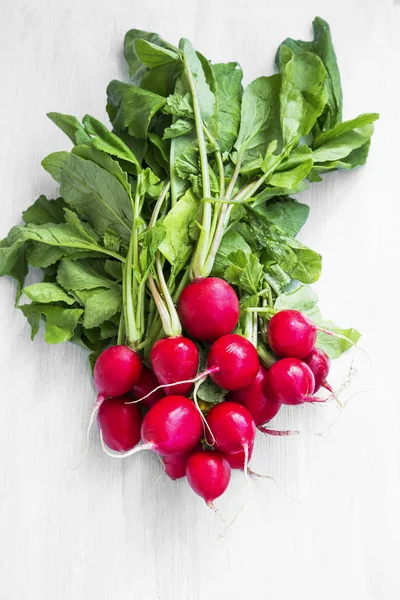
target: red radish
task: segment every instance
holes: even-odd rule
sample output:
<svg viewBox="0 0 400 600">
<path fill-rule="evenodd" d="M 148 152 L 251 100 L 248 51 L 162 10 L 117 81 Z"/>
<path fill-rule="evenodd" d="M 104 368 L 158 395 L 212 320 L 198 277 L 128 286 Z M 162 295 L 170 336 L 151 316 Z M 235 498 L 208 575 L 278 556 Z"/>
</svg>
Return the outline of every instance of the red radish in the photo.
<svg viewBox="0 0 400 600">
<path fill-rule="evenodd" d="M 330 360 L 327 354 L 322 350 L 318 348 L 314 348 L 310 354 L 305 358 L 304 357 L 304 362 L 308 365 L 313 373 L 315 381 L 315 386 L 313 392 L 317 392 L 321 386 L 325 388 L 334 394 L 333 390 L 326 380 L 329 373 L 330 365 Z"/>
<path fill-rule="evenodd" d="M 317 334 L 317 328 L 309 319 L 300 312 L 296 310 L 282 310 L 274 315 L 268 323 L 268 343 L 275 354 L 280 357 L 288 357 L 302 359 L 309 355 L 315 346 Z"/>
<path fill-rule="evenodd" d="M 135 399 L 139 399 L 145 396 L 142 402 L 142 404 L 149 408 L 165 396 L 165 393 L 160 389 L 153 391 L 160 385 L 158 380 L 153 371 L 147 367 L 143 367 L 142 373 L 139 380 L 132 388 L 132 393 Z"/>
<path fill-rule="evenodd" d="M 197 373 L 199 362 L 199 354 L 196 346 L 190 339 L 180 336 L 160 339 L 156 342 L 153 347 L 150 354 L 150 358 L 153 370 L 161 385 L 194 379 Z M 185 394 L 189 392 L 194 383 L 191 382 L 164 388 L 165 395 Z"/>
<path fill-rule="evenodd" d="M 121 396 L 129 392 L 139 379 L 142 372 L 142 363 L 138 354 L 129 347 L 121 345 L 117 345 L 108 348 L 102 352 L 95 363 L 94 372 L 94 379 L 95 385 L 99 393 L 105 397 L 116 396 Z"/>
<path fill-rule="evenodd" d="M 247 339 L 240 335 L 234 334 L 229 334 L 222 337 L 212 344 L 209 353 L 207 367 L 216 370 L 210 374 L 211 379 L 219 386 L 228 390 L 236 390 L 244 387 L 250 384 L 256 376 L 258 371 L 259 365 L 258 355 L 256 349 Z"/>
<path fill-rule="evenodd" d="M 251 459 L 253 451 L 253 445 L 248 447 L 247 456 L 246 458 L 246 452 L 243 448 L 241 451 L 230 454 L 224 454 L 225 458 L 229 463 L 232 469 L 244 469 L 246 464 Z"/>
<path fill-rule="evenodd" d="M 247 453 L 253 447 L 256 431 L 256 427 L 253 419 L 249 411 L 244 407 L 234 402 L 225 401 L 214 406 L 207 414 L 206 420 L 211 432 L 207 432 L 207 441 L 210 445 L 214 444 L 216 448 L 224 454 L 230 455 L 235 453 L 242 452 L 247 446 Z"/>
<path fill-rule="evenodd" d="M 134 404 L 127 404 L 130 400 L 130 396 L 124 396 L 105 399 L 101 404 L 98 412 L 97 419 L 103 440 L 108 447 L 117 452 L 125 452 L 132 449 L 140 442 L 141 436 L 141 429 L 142 419 L 139 407 Z"/>
<path fill-rule="evenodd" d="M 247 408 L 251 414 L 255 422 L 256 426 L 262 425 L 272 419 L 278 412 L 281 405 L 271 400 L 266 393 L 265 384 L 267 369 L 260 363 L 257 375 L 253 381 L 247 386 L 238 390 L 230 392 L 227 397 L 227 400 L 238 403 Z"/>
<path fill-rule="evenodd" d="M 203 434 L 203 426 L 201 417 L 193 402 L 184 396 L 172 395 L 163 398 L 156 403 L 147 413 L 144 418 L 141 430 L 141 436 L 144 443 L 142 449 L 150 449 L 163 456 L 170 455 L 184 454 L 188 452 L 198 444 Z"/>
<path fill-rule="evenodd" d="M 201 444 L 197 444 L 196 447 L 189 452 L 184 454 L 174 455 L 169 455 L 161 457 L 161 460 L 164 466 L 165 473 L 173 480 L 175 480 L 186 476 L 186 467 L 188 459 L 194 452 L 197 452 L 202 450 Z"/>
<path fill-rule="evenodd" d="M 296 358 L 285 358 L 276 362 L 268 371 L 266 377 L 266 392 L 272 400 L 284 404 L 295 405 L 309 401 L 311 402 L 319 400 L 312 397 L 315 385 L 314 376 L 309 366 L 302 361 Z"/>
<path fill-rule="evenodd" d="M 224 493 L 229 485 L 231 474 L 231 469 L 229 463 L 221 453 L 212 451 L 203 451 L 192 454 L 187 461 L 186 473 L 189 484 L 196 494 L 202 497 L 210 508 L 216 510 L 212 502 Z"/>
<path fill-rule="evenodd" d="M 240 309 L 238 298 L 233 288 L 224 280 L 216 277 L 198 278 L 184 288 L 178 302 L 178 312 L 182 325 L 190 335 L 196 339 L 209 342 L 213 342 L 224 335 L 233 331 L 238 321 Z"/>
</svg>

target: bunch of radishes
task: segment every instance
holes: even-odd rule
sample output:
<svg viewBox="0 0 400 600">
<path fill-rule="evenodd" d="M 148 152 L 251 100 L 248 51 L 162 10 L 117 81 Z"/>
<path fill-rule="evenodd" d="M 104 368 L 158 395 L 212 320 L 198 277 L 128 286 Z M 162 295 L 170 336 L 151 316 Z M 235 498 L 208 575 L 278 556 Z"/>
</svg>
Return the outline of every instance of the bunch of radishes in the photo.
<svg viewBox="0 0 400 600">
<path fill-rule="evenodd" d="M 328 387 L 326 380 L 329 369 L 329 357 L 315 346 L 317 329 L 307 317 L 294 310 L 279 311 L 268 321 L 267 332 L 269 346 L 279 359 L 268 370 L 259 360 L 256 348 L 244 336 L 232 333 L 239 319 L 239 301 L 233 288 L 223 279 L 210 277 L 195 280 L 183 289 L 178 302 L 178 312 L 186 331 L 197 341 L 209 343 L 207 369 L 198 375 L 199 353 L 195 342 L 183 335 L 159 339 L 153 346 L 150 355 L 152 369 L 144 367 L 138 354 L 127 346 L 111 346 L 100 355 L 94 367 L 94 381 L 99 392 L 98 423 L 104 444 L 123 458 L 143 449 L 155 451 L 161 458 L 166 474 L 174 480 L 186 476 L 190 485 L 209 505 L 227 489 L 230 479 L 231 468 L 246 469 L 252 454 L 257 427 L 268 432 L 263 426 L 277 414 L 281 404 L 295 405 L 305 402 L 321 401 L 312 395 L 322 386 Z M 189 399 L 193 385 L 200 385 L 207 377 L 229 392 L 227 398 L 203 413 L 196 400 Z"/>
<path fill-rule="evenodd" d="M 342 88 L 328 24 L 320 18 L 314 19 L 314 41 L 285 39 L 276 53 L 276 73 L 259 77 L 244 87 L 242 70 L 237 62 L 213 64 L 183 37 L 177 47 L 153 33 L 132 28 L 125 36 L 124 54 L 129 70 L 129 82 L 112 80 L 107 87 L 107 110 L 112 130 L 90 114 L 79 120 L 73 115 L 53 112 L 47 115 L 72 141 L 72 150 L 52 152 L 41 164 L 59 185 L 55 200 L 40 196 L 22 215 L 24 224 L 13 227 L 0 245 L 0 275 L 11 275 L 18 282 L 16 304 L 31 326 L 32 340 L 44 324 L 44 341 L 53 344 L 70 341 L 90 351 L 89 359 L 98 393 L 89 428 L 97 415 L 104 451 L 118 458 L 146 449 L 159 454 L 167 474 L 174 479 L 187 475 L 190 486 L 210 504 L 228 487 L 231 467 L 247 471 L 257 427 L 265 434 L 285 435 L 267 426 L 282 405 L 325 401 L 313 395 L 322 385 L 332 392 L 326 381 L 330 358 L 337 358 L 361 337 L 355 329 L 342 329 L 322 318 L 311 286 L 321 276 L 322 256 L 296 239 L 309 214 L 309 207 L 292 197 L 332 170 L 357 168 L 366 162 L 377 113 L 365 113 L 347 121 L 342 120 Z M 30 266 L 42 271 L 42 281 L 24 286 Z"/>
</svg>

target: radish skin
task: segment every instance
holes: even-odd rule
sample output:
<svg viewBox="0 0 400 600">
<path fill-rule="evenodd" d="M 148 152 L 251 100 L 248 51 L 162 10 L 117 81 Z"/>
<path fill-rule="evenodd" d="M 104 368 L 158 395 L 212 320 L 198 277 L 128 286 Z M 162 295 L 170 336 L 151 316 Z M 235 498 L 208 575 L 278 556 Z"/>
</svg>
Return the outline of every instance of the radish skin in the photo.
<svg viewBox="0 0 400 600">
<path fill-rule="evenodd" d="M 94 383 L 99 393 L 105 397 L 117 397 L 122 396 L 130 391 L 140 378 L 142 371 L 142 362 L 138 354 L 129 347 L 121 345 L 117 345 L 106 349 L 101 353 L 96 362 L 94 368 Z"/>
<path fill-rule="evenodd" d="M 231 391 L 240 389 L 250 384 L 256 376 L 259 368 L 259 363 L 257 351 L 253 345 L 247 339 L 240 335 L 234 334 L 229 334 L 222 337 L 212 344 L 209 352 L 207 365 L 209 370 L 214 370 L 210 375 L 212 380 L 221 387 Z"/>
<path fill-rule="evenodd" d="M 231 476 L 231 469 L 227 460 L 221 453 L 212 451 L 201 451 L 193 454 L 188 458 L 186 469 L 186 473 L 189 484 L 194 491 L 205 500 L 206 504 L 215 511 L 217 511 L 213 504 L 214 500 L 222 495 L 226 490 L 229 484 Z"/>
<path fill-rule="evenodd" d="M 121 397 L 109 398 L 104 400 L 98 409 L 97 420 L 104 442 L 110 449 L 119 452 L 125 452 L 130 450 L 136 446 L 140 441 L 141 437 L 141 429 L 142 419 L 139 406 L 125 403 L 130 400 L 130 396 L 123 396 Z"/>
<path fill-rule="evenodd" d="M 203 341 L 212 342 L 233 331 L 238 321 L 240 311 L 239 300 L 232 286 L 222 279 L 214 277 L 196 279 L 184 288 L 179 298 L 178 305 L 178 313 L 183 327 L 193 338 Z"/>
<path fill-rule="evenodd" d="M 153 347 L 150 354 L 150 359 L 154 373 L 161 385 L 167 384 L 164 390 L 164 395 L 179 395 L 189 393 L 193 385 L 193 381 L 185 382 L 187 380 L 193 380 L 197 373 L 199 362 L 199 354 L 196 346 L 190 339 L 181 336 L 160 339 L 156 342 Z M 168 384 L 176 383 L 179 382 L 184 382 L 169 388 Z"/>
</svg>

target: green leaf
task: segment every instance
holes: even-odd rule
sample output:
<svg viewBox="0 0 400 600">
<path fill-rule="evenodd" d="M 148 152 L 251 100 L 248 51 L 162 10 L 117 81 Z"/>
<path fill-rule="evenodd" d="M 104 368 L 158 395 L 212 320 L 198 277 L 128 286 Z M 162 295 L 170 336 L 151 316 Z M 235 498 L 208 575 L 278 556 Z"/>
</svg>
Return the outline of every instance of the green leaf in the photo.
<svg viewBox="0 0 400 600">
<path fill-rule="evenodd" d="M 60 185 L 60 192 L 67 203 L 88 219 L 98 235 L 104 235 L 105 231 L 111 227 L 127 242 L 130 238 L 132 215 L 131 201 L 128 194 L 116 178 L 96 164 L 66 152 L 57 152 L 50 155 L 42 161 L 42 165 Z"/>
<path fill-rule="evenodd" d="M 168 113 L 175 116 L 182 117 L 190 118 L 194 118 L 194 114 L 191 97 L 190 93 L 186 93 L 183 97 L 181 94 L 176 93 L 168 96 L 166 103 L 163 108 L 164 112 Z"/>
<path fill-rule="evenodd" d="M 242 160 L 243 164 L 248 163 L 256 159 L 263 157 L 270 143 L 276 140 L 280 141 L 279 112 L 279 94 L 281 83 L 281 75 L 274 75 L 270 77 L 260 77 L 248 85 L 244 91 L 241 106 L 241 117 L 239 133 L 234 146 Z"/>
<path fill-rule="evenodd" d="M 106 321 L 107 321 L 122 309 L 122 293 L 121 286 L 115 286 L 110 289 L 94 290 L 90 294 L 85 303 L 85 309 L 83 323 L 85 328 L 90 329 L 99 326 Z"/>
<path fill-rule="evenodd" d="M 202 120 L 205 122 L 211 117 L 213 117 L 215 109 L 215 97 L 211 90 L 206 78 L 202 64 L 199 58 L 189 40 L 183 38 L 180 40 L 179 47 L 182 52 L 193 75 L 197 95 L 199 103 Z"/>
<path fill-rule="evenodd" d="M 2 252 L 3 247 L 6 255 L 9 247 L 7 238 L 4 239 L 0 241 L 0 275 L 7 275 L 16 280 L 17 284 L 15 306 L 17 306 L 20 299 L 25 279 L 28 272 L 28 267 L 26 255 L 26 249 L 23 247 L 19 247 L 14 251 L 12 253 L 12 259 L 6 261 Z"/>
<path fill-rule="evenodd" d="M 277 170 L 269 177 L 268 184 L 278 187 L 289 189 L 295 189 L 308 175 L 313 166 L 312 150 L 306 146 L 300 146 L 299 149 L 302 148 L 301 157 L 298 153 L 295 159 L 286 162 L 285 170 L 282 170 L 282 163 L 279 167 L 279 170 Z"/>
<path fill-rule="evenodd" d="M 57 276 L 57 282 L 65 289 L 71 291 L 90 290 L 98 288 L 115 289 L 116 285 L 114 281 L 100 275 L 88 261 L 78 261 L 62 261 L 58 267 Z"/>
<path fill-rule="evenodd" d="M 295 238 L 307 220 L 310 210 L 308 206 L 297 201 L 297 200 L 290 198 L 276 198 L 264 206 L 255 209 L 258 214 L 262 214 L 269 220 L 276 224 L 283 231 L 288 235 Z"/>
<path fill-rule="evenodd" d="M 107 171 L 117 179 L 127 192 L 131 199 L 132 194 L 132 190 L 128 180 L 127 172 L 124 171 L 119 163 L 104 152 L 97 149 L 93 146 L 83 145 L 78 145 L 73 148 L 71 153 L 81 158 L 94 163 Z M 132 166 L 131 163 L 124 163 L 130 166 Z M 136 169 L 134 166 L 133 169 L 136 173 Z"/>
<path fill-rule="evenodd" d="M 228 282 L 239 287 L 244 291 L 251 294 L 257 293 L 260 289 L 260 283 L 263 277 L 263 268 L 259 261 L 258 257 L 253 254 L 246 254 L 242 249 L 228 255 L 228 261 L 230 262 L 230 266 L 225 270 L 224 277 Z"/>
<path fill-rule="evenodd" d="M 113 125 L 117 130 L 126 131 L 131 135 L 136 137 L 146 139 L 147 133 L 150 122 L 154 115 L 162 108 L 166 101 L 164 97 L 149 91 L 118 81 L 112 80 L 107 88 L 107 111 Z"/>
<path fill-rule="evenodd" d="M 138 56 L 136 50 L 136 46 L 137 40 L 144 40 L 162 48 L 169 48 L 173 49 L 166 41 L 161 38 L 158 34 L 136 29 L 132 29 L 126 33 L 124 41 L 124 56 L 129 66 L 129 72 L 130 76 L 136 84 L 139 84 L 142 80 L 147 68 L 141 61 Z"/>
<path fill-rule="evenodd" d="M 22 217 L 25 223 L 29 223 L 37 225 L 43 225 L 49 223 L 62 223 L 64 220 L 64 209 L 67 205 L 61 197 L 55 200 L 49 200 L 42 194 L 31 206 L 22 213 Z"/>
<path fill-rule="evenodd" d="M 290 309 L 299 311 L 307 314 L 314 309 L 318 301 L 318 296 L 309 285 L 303 285 L 298 287 L 293 291 L 289 293 L 285 293 L 279 296 L 275 301 L 274 308 L 278 310 L 283 310 Z"/>
<path fill-rule="evenodd" d="M 215 259 L 212 274 L 214 276 L 223 277 L 226 270 L 230 264 L 229 257 L 234 252 L 241 251 L 249 255 L 252 249 L 242 236 L 231 228 L 223 237 Z"/>
<path fill-rule="evenodd" d="M 153 43 L 142 38 L 139 38 L 134 41 L 135 54 L 140 61 L 150 69 L 164 65 L 172 62 L 181 61 L 180 56 L 176 52 Z"/>
<path fill-rule="evenodd" d="M 345 159 L 348 156 L 355 150 L 361 147 L 365 147 L 369 142 L 374 130 L 372 123 L 380 117 L 375 113 L 361 115 L 355 119 L 350 120 L 340 124 L 331 130 L 327 131 L 316 138 L 314 142 L 313 158 L 315 163 L 322 163 Z M 366 147 L 367 152 L 369 147 Z"/>
<path fill-rule="evenodd" d="M 164 140 L 178 137 L 186 134 L 194 130 L 195 126 L 194 121 L 181 118 L 175 121 L 171 126 L 165 129 L 163 138 Z"/>
<path fill-rule="evenodd" d="M 140 166 L 139 161 L 127 145 L 116 135 L 108 130 L 106 126 L 90 115 L 85 115 L 82 122 L 86 129 L 91 135 L 93 144 L 97 149 L 134 164 L 136 168 L 140 172 Z"/>
<path fill-rule="evenodd" d="M 322 113 L 327 101 L 327 93 L 325 87 L 326 71 L 322 62 L 319 57 L 308 52 L 301 52 L 295 55 L 287 46 L 280 46 L 280 66 L 282 74 L 282 86 L 280 94 L 280 117 L 283 139 L 285 143 L 289 143 L 294 139 L 302 137 L 310 132 L 318 117 Z"/>
<path fill-rule="evenodd" d="M 23 294 L 33 301 L 39 303 L 44 303 L 46 304 L 54 302 L 64 302 L 71 305 L 76 301 L 57 285 L 53 283 L 36 283 L 22 289 Z"/>
<path fill-rule="evenodd" d="M 34 339 L 38 331 L 41 316 L 45 317 L 45 333 L 44 338 L 47 343 L 52 344 L 61 343 L 70 340 L 73 336 L 79 320 L 83 312 L 83 309 L 66 309 L 61 307 L 34 303 L 20 306 L 21 311 L 23 312 L 31 326 L 32 330 L 30 339 Z"/>
<path fill-rule="evenodd" d="M 199 202 L 191 190 L 188 190 L 169 212 L 163 221 L 163 225 L 165 229 L 166 236 L 160 246 L 160 251 L 172 265 L 179 262 L 185 251 L 192 248 L 193 242 L 189 234 L 189 227 L 196 218 L 199 210 Z"/>
<path fill-rule="evenodd" d="M 342 91 L 339 71 L 338 69 L 336 55 L 333 48 L 330 30 L 328 23 L 319 17 L 316 17 L 313 22 L 314 40 L 309 42 L 287 38 L 282 45 L 286 46 L 292 50 L 295 54 L 300 52 L 307 51 L 314 53 L 321 59 L 325 67 L 327 74 L 325 85 L 327 93 L 327 102 L 324 111 L 318 118 L 318 126 L 319 130 L 326 131 L 342 121 Z M 279 58 L 279 49 L 277 55 Z"/>
<path fill-rule="evenodd" d="M 242 78 L 243 74 L 239 65 L 233 61 L 229 63 L 219 63 L 212 66 L 216 84 L 216 90 L 215 90 L 217 105 L 219 125 L 219 133 L 217 142 L 221 152 L 229 152 L 232 148 L 238 136 L 240 123 L 241 107 L 241 103 L 243 91 L 242 84 Z"/>
<path fill-rule="evenodd" d="M 74 145 L 90 143 L 90 137 L 81 123 L 74 116 L 53 112 L 51 112 L 46 115 L 67 135 Z"/>
<path fill-rule="evenodd" d="M 198 399 L 211 404 L 216 404 L 224 401 L 229 391 L 224 389 L 218 386 L 208 377 L 199 387 L 197 393 Z M 199 371 L 201 372 L 208 368 L 207 367 L 208 347 L 198 346 L 199 354 Z"/>
</svg>

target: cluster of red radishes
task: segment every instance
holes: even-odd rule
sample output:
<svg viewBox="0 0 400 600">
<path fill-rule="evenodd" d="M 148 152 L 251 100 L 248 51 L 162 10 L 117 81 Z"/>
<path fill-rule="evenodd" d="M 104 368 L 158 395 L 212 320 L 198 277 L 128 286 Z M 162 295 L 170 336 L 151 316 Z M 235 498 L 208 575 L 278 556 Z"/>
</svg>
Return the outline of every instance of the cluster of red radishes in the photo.
<svg viewBox="0 0 400 600">
<path fill-rule="evenodd" d="M 325 381 L 329 370 L 329 357 L 315 346 L 317 329 L 307 317 L 295 310 L 281 310 L 270 319 L 267 329 L 268 344 L 278 360 L 268 369 L 259 362 L 257 350 L 247 338 L 232 332 L 238 323 L 240 307 L 235 291 L 225 280 L 210 277 L 195 280 L 182 291 L 178 304 L 178 314 L 184 329 L 194 340 L 181 336 L 162 338 L 155 343 L 150 354 L 151 369 L 143 365 L 138 353 L 127 346 L 117 345 L 107 349 L 98 357 L 94 370 L 94 381 L 99 393 L 97 405 L 99 426 L 103 444 L 114 452 L 116 457 L 124 457 L 141 450 L 152 450 L 160 456 L 166 473 L 173 480 L 186 475 L 190 485 L 209 505 L 228 488 L 232 468 L 245 469 L 252 454 L 257 426 L 266 433 L 274 431 L 262 427 L 278 413 L 281 405 L 320 401 L 312 395 L 322 386 L 328 387 Z M 201 410 L 196 400 L 196 387 L 207 377 L 229 392 L 224 401 L 210 406 L 210 410 Z M 198 374 L 199 354 L 195 341 L 210 343 L 206 370 Z M 195 383 L 194 400 L 190 398 Z"/>
</svg>

